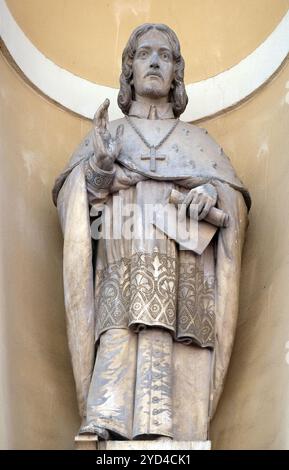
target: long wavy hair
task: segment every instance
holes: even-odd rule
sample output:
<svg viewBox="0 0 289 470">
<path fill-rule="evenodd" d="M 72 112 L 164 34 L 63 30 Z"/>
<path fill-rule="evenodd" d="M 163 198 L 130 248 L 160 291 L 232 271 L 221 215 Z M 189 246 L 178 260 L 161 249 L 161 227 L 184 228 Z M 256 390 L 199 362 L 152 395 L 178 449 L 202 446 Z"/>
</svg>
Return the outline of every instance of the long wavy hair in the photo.
<svg viewBox="0 0 289 470">
<path fill-rule="evenodd" d="M 157 30 L 165 34 L 172 48 L 173 59 L 175 64 L 174 77 L 172 84 L 172 88 L 169 95 L 169 100 L 172 104 L 172 106 L 175 117 L 179 117 L 185 110 L 188 100 L 184 82 L 184 71 L 185 63 L 180 51 L 180 44 L 176 35 L 172 29 L 163 24 L 146 23 L 138 27 L 133 31 L 123 52 L 122 57 L 122 71 L 120 77 L 120 88 L 118 96 L 118 105 L 124 114 L 128 114 L 131 104 L 131 102 L 134 98 L 134 88 L 131 82 L 133 73 L 132 72 L 132 64 L 137 47 L 138 39 L 147 32 L 153 29 Z"/>
</svg>

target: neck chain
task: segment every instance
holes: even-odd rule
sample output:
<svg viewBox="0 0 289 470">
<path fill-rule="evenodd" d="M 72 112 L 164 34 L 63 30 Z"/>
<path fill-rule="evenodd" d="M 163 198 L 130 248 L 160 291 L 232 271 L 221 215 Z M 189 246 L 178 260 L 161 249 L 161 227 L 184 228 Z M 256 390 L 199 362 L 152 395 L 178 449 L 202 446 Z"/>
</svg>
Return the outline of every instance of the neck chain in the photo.
<svg viewBox="0 0 289 470">
<path fill-rule="evenodd" d="M 150 155 L 144 155 L 140 156 L 141 160 L 149 160 L 150 164 L 150 171 L 155 173 L 156 169 L 156 162 L 159 161 L 163 161 L 167 158 L 166 157 L 165 155 L 157 155 L 156 151 L 160 148 L 162 144 L 166 141 L 173 132 L 179 122 L 178 118 L 167 134 L 163 137 L 159 143 L 155 145 L 151 145 L 146 139 L 128 115 L 124 116 L 132 128 L 147 147 L 150 151 Z"/>
<path fill-rule="evenodd" d="M 169 137 L 173 132 L 177 126 L 179 122 L 178 118 L 176 121 L 168 132 L 161 140 L 158 144 L 154 145 L 151 145 L 146 139 L 139 129 L 138 129 L 134 123 L 128 115 L 125 115 L 125 117 L 128 122 L 133 129 L 140 138 L 145 145 L 150 149 L 158 150 Z"/>
</svg>

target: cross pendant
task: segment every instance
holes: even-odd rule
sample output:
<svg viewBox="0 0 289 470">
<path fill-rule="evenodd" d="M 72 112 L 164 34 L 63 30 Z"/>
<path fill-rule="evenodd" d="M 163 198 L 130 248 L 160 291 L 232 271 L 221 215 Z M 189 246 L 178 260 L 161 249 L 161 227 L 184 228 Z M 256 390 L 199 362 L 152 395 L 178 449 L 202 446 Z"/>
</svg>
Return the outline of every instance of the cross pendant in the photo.
<svg viewBox="0 0 289 470">
<path fill-rule="evenodd" d="M 151 148 L 150 146 L 150 155 L 148 156 L 143 155 L 141 156 L 141 160 L 150 160 L 150 171 L 155 172 L 156 170 L 156 161 L 159 160 L 165 160 L 166 158 L 166 156 L 162 155 L 156 155 L 156 149 L 153 145 Z"/>
</svg>

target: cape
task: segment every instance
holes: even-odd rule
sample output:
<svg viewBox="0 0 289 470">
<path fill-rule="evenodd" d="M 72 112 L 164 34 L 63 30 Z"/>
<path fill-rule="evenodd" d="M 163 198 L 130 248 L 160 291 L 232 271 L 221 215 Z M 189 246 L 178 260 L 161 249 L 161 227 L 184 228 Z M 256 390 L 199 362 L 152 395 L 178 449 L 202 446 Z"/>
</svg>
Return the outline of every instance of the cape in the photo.
<svg viewBox="0 0 289 470">
<path fill-rule="evenodd" d="M 228 157 L 223 150 L 208 133 L 205 129 L 180 121 L 173 134 L 159 149 L 158 153 L 166 156 L 166 160 L 159 163 L 155 172 L 150 171 L 148 163 L 141 158 L 149 153 L 148 149 L 128 123 L 125 118 L 110 122 L 110 134 L 115 135 L 116 129 L 120 124 L 124 125 L 124 132 L 121 152 L 116 162 L 132 171 L 156 180 L 176 180 L 180 181 L 190 178 L 195 178 L 195 186 L 216 180 L 226 183 L 243 194 L 248 210 L 251 205 L 251 199 L 248 191 L 244 186 L 243 182 L 239 179 Z M 81 162 L 89 158 L 93 153 L 92 129 L 73 154 L 66 168 L 56 180 L 52 193 L 54 203 L 56 206 L 58 193 L 69 173 Z M 137 125 L 146 134 L 149 124 L 156 122 L 145 119 L 137 119 Z M 166 126 L 169 131 L 173 120 L 166 120 Z M 161 129 L 162 135 L 166 132 Z"/>
<path fill-rule="evenodd" d="M 111 123 L 111 131 L 114 135 L 117 125 L 122 123 L 126 126 L 123 138 L 123 148 L 117 163 L 124 166 L 132 172 L 139 173 L 149 178 L 160 180 L 176 180 L 179 185 L 189 188 L 213 181 L 218 193 L 218 207 L 230 215 L 230 224 L 228 228 L 220 228 L 218 235 L 216 257 L 216 315 L 214 361 L 214 366 L 212 371 L 210 417 L 214 414 L 223 387 L 233 345 L 238 311 L 239 283 L 241 264 L 241 257 L 247 223 L 247 213 L 251 203 L 250 195 L 235 173 L 230 162 L 218 145 L 205 131 L 189 124 L 180 122 L 176 129 L 176 135 L 160 148 L 162 154 L 168 155 L 169 164 L 174 173 L 164 172 L 161 165 L 157 165 L 157 172 L 149 171 L 149 162 L 142 161 L 141 157 L 147 150 L 146 146 L 141 146 L 138 137 L 123 119 Z M 84 168 L 84 163 L 93 152 L 91 131 L 73 154 L 67 167 L 56 180 L 53 190 L 53 200 L 57 205 L 64 238 L 63 267 L 65 302 L 69 346 L 70 350 L 80 412 L 81 416 L 85 416 L 85 407 L 95 359 L 95 317 L 93 281 L 94 277 L 92 260 L 93 252 L 90 230 L 90 218 Z M 131 153 L 130 149 L 135 148 L 136 138 L 141 151 L 136 155 Z M 177 153 L 178 165 L 174 164 Z"/>
</svg>

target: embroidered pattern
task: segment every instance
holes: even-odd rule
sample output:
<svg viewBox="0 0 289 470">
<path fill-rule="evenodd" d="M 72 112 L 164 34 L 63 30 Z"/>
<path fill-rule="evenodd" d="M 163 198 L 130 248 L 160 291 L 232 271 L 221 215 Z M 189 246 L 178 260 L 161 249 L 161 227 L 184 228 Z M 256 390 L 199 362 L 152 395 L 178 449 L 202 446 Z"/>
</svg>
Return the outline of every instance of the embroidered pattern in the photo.
<svg viewBox="0 0 289 470">
<path fill-rule="evenodd" d="M 132 257 L 131 272 L 131 285 L 130 289 L 131 293 L 130 318 L 130 324 L 134 324 L 143 323 L 149 325 L 161 325 L 174 331 L 176 324 L 176 287 L 177 282 L 176 273 L 176 259 L 167 255 L 156 252 L 151 255 L 143 253 L 137 253 Z"/>
<path fill-rule="evenodd" d="M 197 255 L 190 257 L 191 263 L 177 263 L 177 258 L 156 252 L 152 254 L 137 252 L 129 258 L 125 258 L 110 264 L 104 269 L 96 271 L 95 295 L 97 324 L 96 325 L 96 339 L 102 332 L 112 328 L 126 328 L 131 327 L 135 329 L 145 326 L 161 326 L 171 331 L 177 341 L 194 342 L 203 347 L 214 347 L 215 307 L 215 287 L 214 276 L 205 276 Z"/>
<path fill-rule="evenodd" d="M 179 279 L 178 302 L 178 308 L 180 313 L 178 319 L 178 323 L 177 336 L 179 340 L 188 338 L 192 338 L 199 344 L 204 347 L 214 347 L 215 317 L 215 281 L 214 276 L 205 276 L 204 271 L 199 268 L 197 261 L 190 263 L 184 263 L 180 264 Z"/>
<path fill-rule="evenodd" d="M 111 184 L 114 177 L 114 173 L 109 174 L 100 169 L 96 170 L 91 166 L 89 160 L 85 163 L 85 174 L 86 180 L 87 182 L 95 187 L 95 189 L 104 189 L 108 188 Z"/>
<path fill-rule="evenodd" d="M 112 328 L 126 328 L 128 325 L 128 315 L 130 303 L 130 260 L 126 258 L 122 258 L 121 260 L 114 263 L 109 264 L 106 269 L 96 271 L 95 286 L 96 318 L 96 326 L 97 332 L 96 337 L 98 338 L 101 333 L 106 330 Z"/>
</svg>

